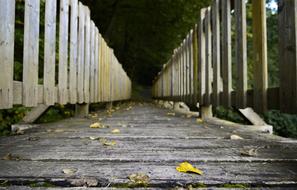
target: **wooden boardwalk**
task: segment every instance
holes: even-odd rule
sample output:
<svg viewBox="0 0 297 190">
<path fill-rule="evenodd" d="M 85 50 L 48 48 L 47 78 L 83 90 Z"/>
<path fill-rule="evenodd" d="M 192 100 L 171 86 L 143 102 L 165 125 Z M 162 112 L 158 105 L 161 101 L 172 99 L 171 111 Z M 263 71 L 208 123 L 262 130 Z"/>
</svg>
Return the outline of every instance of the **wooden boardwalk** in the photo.
<svg viewBox="0 0 297 190">
<path fill-rule="evenodd" d="M 149 183 L 147 187 L 156 188 L 193 187 L 231 187 L 227 184 L 235 184 L 234 187 L 277 187 L 287 189 L 295 189 L 297 185 L 297 141 L 264 134 L 258 134 L 243 128 L 215 126 L 198 123 L 195 118 L 187 118 L 183 115 L 170 116 L 167 112 L 173 112 L 155 106 L 151 104 L 136 104 L 129 108 L 123 107 L 109 116 L 105 112 L 101 112 L 89 119 L 69 119 L 54 123 L 41 125 L 37 128 L 26 131 L 24 135 L 0 138 L 0 177 L 2 189 L 30 189 L 30 187 L 56 186 L 56 190 L 62 187 L 88 186 L 105 187 L 130 187 L 135 185 L 128 178 L 131 174 L 142 173 L 149 176 Z M 203 175 L 180 173 L 174 168 L 183 161 L 187 161 L 204 172 Z M 96 122 L 101 118 L 100 122 L 109 127 L 104 129 L 90 128 L 90 124 Z M 252 156 L 244 156 L 241 152 L 256 149 L 257 153 Z M 114 146 L 103 146 L 103 139 L 116 142 Z M 228 139 L 234 133 L 245 139 L 235 140 Z M 112 129 L 119 129 L 121 133 L 115 134 L 111 133 Z M 100 137 L 100 140 L 91 140 L 90 137 Z M 5 185 L 18 185 L 8 187 Z M 71 170 L 65 173 L 65 169 Z"/>
</svg>

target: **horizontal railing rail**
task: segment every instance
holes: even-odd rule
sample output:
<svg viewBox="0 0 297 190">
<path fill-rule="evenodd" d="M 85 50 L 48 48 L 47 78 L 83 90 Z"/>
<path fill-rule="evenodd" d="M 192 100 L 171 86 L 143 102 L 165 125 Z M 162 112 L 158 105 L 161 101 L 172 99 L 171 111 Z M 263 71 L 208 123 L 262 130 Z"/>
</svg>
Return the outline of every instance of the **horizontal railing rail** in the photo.
<svg viewBox="0 0 297 190">
<path fill-rule="evenodd" d="M 56 103 L 65 104 L 108 102 L 129 99 L 131 95 L 131 81 L 125 72 L 111 49 L 100 34 L 98 29 L 90 17 L 90 9 L 77 0 L 45 0 L 44 37 L 44 50 L 43 77 L 40 84 L 40 78 L 38 77 L 40 52 L 39 51 L 41 10 L 41 4 L 40 0 L 24 0 L 25 12 L 24 26 L 23 33 L 24 37 L 23 48 L 23 61 L 22 65 L 23 69 L 22 81 L 14 81 L 15 21 L 16 1 L 6 0 L 0 0 L 0 109 L 6 109 L 11 108 L 16 104 L 28 107 L 34 107 L 39 104 L 52 105 Z M 57 54 L 57 43 L 59 45 Z M 56 4 L 60 1 L 60 5 Z"/>
<path fill-rule="evenodd" d="M 213 0 L 211 7 L 201 9 L 198 23 L 189 33 L 180 46 L 174 50 L 173 55 L 153 82 L 153 98 L 177 101 L 183 101 L 192 105 L 199 103 L 199 106 L 222 106 L 229 107 L 234 106 L 237 108 L 253 107 L 258 113 L 262 113 L 270 109 L 279 109 L 284 112 L 297 114 L 297 47 L 297 0 L 280 0 L 278 13 L 279 49 L 279 77 L 280 83 L 279 87 L 271 88 L 268 87 L 267 35 L 266 12 L 266 0 L 260 0 L 252 1 L 252 27 L 253 45 L 252 49 L 247 49 L 247 25 L 246 0 Z M 248 89 L 248 76 L 247 55 L 248 51 L 253 53 L 253 88 Z M 235 46 L 235 65 L 236 77 L 232 78 L 232 46 Z M 235 43 L 232 43 L 231 23 L 234 16 L 235 26 Z M 234 11 L 230 8 L 234 3 Z"/>
</svg>

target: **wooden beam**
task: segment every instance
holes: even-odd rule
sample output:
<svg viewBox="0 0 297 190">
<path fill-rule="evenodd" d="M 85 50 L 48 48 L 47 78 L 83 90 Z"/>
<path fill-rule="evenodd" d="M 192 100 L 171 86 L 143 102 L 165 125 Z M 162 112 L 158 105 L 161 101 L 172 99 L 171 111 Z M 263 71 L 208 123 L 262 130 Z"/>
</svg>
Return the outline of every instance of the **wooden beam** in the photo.
<svg viewBox="0 0 297 190">
<path fill-rule="evenodd" d="M 280 59 L 279 57 L 280 79 L 280 107 L 281 111 L 296 114 L 297 112 L 297 0 L 280 0 L 279 3 L 279 29 L 278 27 L 279 33 L 279 51 Z"/>
<path fill-rule="evenodd" d="M 254 108 L 256 112 L 261 113 L 265 112 L 267 109 L 267 98 L 268 78 L 268 74 L 267 51 L 267 37 L 266 14 L 266 0 L 252 0 L 253 14 L 253 41 L 254 63 L 254 101 Z"/>
<path fill-rule="evenodd" d="M 211 9 L 209 6 L 206 11 L 205 24 L 205 34 L 206 38 L 205 53 L 206 57 L 205 66 L 205 100 L 204 105 L 207 106 L 211 105 L 211 98 L 210 94 L 212 93 L 212 53 L 212 42 L 211 23 Z"/>
<path fill-rule="evenodd" d="M 205 50 L 205 40 L 204 25 L 204 21 L 205 17 L 206 9 L 201 9 L 200 14 L 198 29 L 198 44 L 199 42 L 198 49 L 198 91 L 198 101 L 200 105 L 204 104 L 205 85 L 205 63 L 206 59 Z"/>
<path fill-rule="evenodd" d="M 79 3 L 79 23 L 78 46 L 78 59 L 77 76 L 77 81 L 78 103 L 83 103 L 84 101 L 83 84 L 84 86 L 84 59 L 85 35 L 85 14 L 84 7 L 80 1 Z"/>
<path fill-rule="evenodd" d="M 15 20 L 15 1 L 7 0 L 1 0 L 0 3 L 0 69 L 0 109 L 5 109 L 13 107 L 13 77 L 14 55 L 14 42 Z"/>
</svg>

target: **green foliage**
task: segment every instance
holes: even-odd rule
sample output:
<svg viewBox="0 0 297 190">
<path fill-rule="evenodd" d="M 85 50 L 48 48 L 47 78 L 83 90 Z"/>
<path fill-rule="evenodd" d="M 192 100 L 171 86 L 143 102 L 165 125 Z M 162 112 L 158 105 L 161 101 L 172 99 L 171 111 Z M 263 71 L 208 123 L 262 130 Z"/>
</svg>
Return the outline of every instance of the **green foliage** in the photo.
<svg viewBox="0 0 297 190">
<path fill-rule="evenodd" d="M 246 124 L 247 123 L 240 114 L 232 109 L 233 110 L 229 109 L 225 109 L 224 107 L 220 106 L 221 107 L 217 107 L 214 111 L 214 115 L 219 118 L 230 121 L 238 123 Z"/>
<path fill-rule="evenodd" d="M 43 116 L 36 121 L 38 123 L 47 123 L 56 121 L 67 118 L 74 116 L 74 105 L 64 105 L 66 106 L 56 104 L 56 105 L 51 107 Z"/>
</svg>

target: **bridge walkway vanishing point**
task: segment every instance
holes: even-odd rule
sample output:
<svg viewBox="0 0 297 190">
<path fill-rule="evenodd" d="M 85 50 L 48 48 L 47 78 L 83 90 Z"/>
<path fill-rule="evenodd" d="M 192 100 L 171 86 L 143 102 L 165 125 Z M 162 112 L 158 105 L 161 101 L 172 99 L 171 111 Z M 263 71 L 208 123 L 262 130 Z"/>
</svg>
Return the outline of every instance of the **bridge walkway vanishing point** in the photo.
<svg viewBox="0 0 297 190">
<path fill-rule="evenodd" d="M 39 186 L 51 185 L 61 187 L 91 186 L 102 187 L 130 187 L 136 185 L 128 178 L 133 174 L 143 173 L 149 177 L 149 182 L 143 186 L 152 188 L 189 187 L 222 187 L 231 184 L 244 187 L 280 187 L 286 189 L 295 189 L 297 181 L 297 141 L 266 134 L 257 133 L 241 127 L 216 126 L 198 122 L 196 118 L 188 118 L 184 115 L 178 113 L 174 115 L 172 110 L 168 110 L 149 103 L 126 103 L 110 115 L 103 111 L 93 114 L 87 119 L 81 119 L 73 118 L 49 124 L 43 124 L 27 131 L 23 135 L 0 138 L 0 154 L 1 162 L 0 179 L 2 185 L 17 185 L 19 186 L 2 187 L 1 189 L 21 189 Z M 177 172 L 176 167 L 184 160 L 203 171 L 203 175 Z M 104 124 L 108 128 L 89 128 L 91 124 L 97 122 Z M 230 139 L 230 136 L 235 134 L 243 138 L 238 140 Z M 121 133 L 113 134 L 113 129 L 119 129 Z M 106 142 L 111 142 L 109 146 L 102 145 Z M 244 153 L 252 151 L 250 156 Z"/>
</svg>

